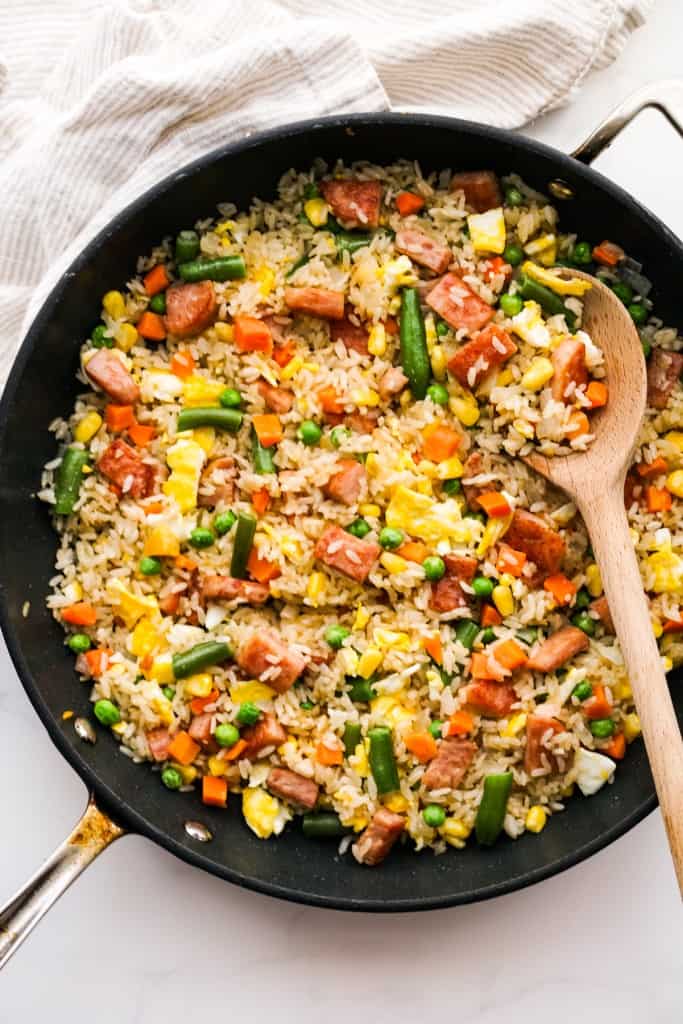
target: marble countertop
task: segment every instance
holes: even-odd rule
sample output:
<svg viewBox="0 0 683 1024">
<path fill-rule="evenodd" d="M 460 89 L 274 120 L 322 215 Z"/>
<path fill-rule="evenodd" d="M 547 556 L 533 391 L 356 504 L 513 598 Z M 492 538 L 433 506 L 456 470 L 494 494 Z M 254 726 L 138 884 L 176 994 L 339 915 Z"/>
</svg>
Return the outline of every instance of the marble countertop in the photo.
<svg viewBox="0 0 683 1024">
<path fill-rule="evenodd" d="M 654 813 L 619 841 L 580 866 L 530 889 L 483 904 L 411 916 L 350 915 L 291 905 L 243 891 L 191 868 L 139 837 L 126 837 L 107 851 L 63 898 L 3 972 L 0 981 L 0 1022 L 79 1024 L 149 1024 L 179 1020 L 179 1011 L 248 1018 L 252 1022 L 296 1017 L 301 1024 L 345 1021 L 360 1010 L 364 1020 L 455 1018 L 461 1024 L 546 1023 L 550 1011 L 561 1021 L 675 1024 L 683 1013 L 683 935 L 680 906 L 659 813 Z M 26 698 L 3 647 L 0 653 L 0 775 L 6 780 L 0 850 L 0 902 L 19 886 L 66 834 L 84 808 L 85 788 L 51 745 Z M 660 0 L 655 12 L 611 69 L 592 75 L 570 107 L 541 119 L 528 132 L 565 150 L 571 149 L 613 105 L 644 81 L 679 74 L 683 11 L 677 0 Z M 683 191 L 679 183 L 683 143 L 659 114 L 645 113 L 596 165 L 659 214 L 679 235 L 683 234 Z"/>
</svg>

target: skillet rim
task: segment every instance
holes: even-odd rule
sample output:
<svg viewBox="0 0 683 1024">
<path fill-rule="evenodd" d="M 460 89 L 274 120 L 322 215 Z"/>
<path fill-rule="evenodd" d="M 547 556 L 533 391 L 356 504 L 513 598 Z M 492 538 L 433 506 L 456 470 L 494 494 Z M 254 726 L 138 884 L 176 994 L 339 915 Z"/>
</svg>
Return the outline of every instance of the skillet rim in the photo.
<svg viewBox="0 0 683 1024">
<path fill-rule="evenodd" d="M 620 822 L 567 853 L 521 875 L 454 894 L 432 897 L 412 897 L 388 899 L 323 896 L 254 877 L 208 859 L 201 850 L 187 847 L 148 820 L 129 803 L 115 794 L 80 755 L 78 747 L 70 744 L 42 696 L 25 661 L 11 618 L 5 588 L 0 580 L 0 624 L 14 668 L 31 703 L 55 746 L 113 818 L 130 831 L 147 837 L 187 863 L 249 890 L 301 904 L 337 910 L 394 913 L 439 909 L 481 901 L 517 891 L 576 866 L 626 833 L 657 807 L 655 792 L 635 806 Z M 236 153 L 260 148 L 263 144 L 334 128 L 353 132 L 354 125 L 368 126 L 390 124 L 408 129 L 419 126 L 474 136 L 551 160 L 561 178 L 563 170 L 609 193 L 616 202 L 659 234 L 683 261 L 683 244 L 662 221 L 620 187 L 599 172 L 551 146 L 516 132 L 444 115 L 384 111 L 320 117 L 290 123 L 253 134 L 211 150 L 155 183 L 117 213 L 84 247 L 52 287 L 33 320 L 17 352 L 0 399 L 0 451 L 4 447 L 8 413 L 32 353 L 71 278 L 90 261 L 91 257 L 105 244 L 110 235 L 144 211 L 148 204 L 162 195 L 178 181 Z"/>
</svg>

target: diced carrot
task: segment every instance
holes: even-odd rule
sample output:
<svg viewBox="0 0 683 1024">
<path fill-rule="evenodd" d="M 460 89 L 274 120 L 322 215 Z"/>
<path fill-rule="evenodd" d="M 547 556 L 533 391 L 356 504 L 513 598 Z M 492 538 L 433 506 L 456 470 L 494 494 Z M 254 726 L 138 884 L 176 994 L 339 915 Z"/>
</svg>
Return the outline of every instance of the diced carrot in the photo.
<svg viewBox="0 0 683 1024">
<path fill-rule="evenodd" d="M 170 283 L 166 267 L 162 264 L 158 264 L 149 271 L 145 276 L 143 280 L 145 289 L 148 295 L 152 296 L 166 289 Z"/>
<path fill-rule="evenodd" d="M 672 506 L 673 499 L 669 491 L 663 488 L 657 488 L 653 486 L 648 486 L 645 491 L 647 509 L 651 512 L 664 512 L 669 510 Z"/>
<path fill-rule="evenodd" d="M 420 196 L 408 191 L 399 192 L 395 199 L 395 204 L 398 211 L 402 217 L 419 212 L 425 205 L 425 200 Z"/>
<path fill-rule="evenodd" d="M 504 274 L 507 276 L 511 270 L 511 266 L 500 256 L 489 257 L 484 263 L 482 270 L 482 275 L 486 281 L 491 281 L 491 279 L 499 274 Z"/>
<path fill-rule="evenodd" d="M 274 348 L 272 355 L 273 360 L 281 367 L 285 367 L 292 359 L 296 352 L 296 342 L 292 339 L 287 339 L 282 345 Z"/>
<path fill-rule="evenodd" d="M 159 514 L 163 511 L 164 507 L 163 502 L 159 501 L 155 501 L 144 506 L 144 512 L 146 516 L 154 515 L 155 514 Z"/>
<path fill-rule="evenodd" d="M 220 754 L 221 760 L 230 761 L 236 760 L 247 747 L 248 745 L 246 740 L 240 738 L 232 747 L 223 749 Z"/>
<path fill-rule="evenodd" d="M 471 715 L 462 709 L 453 713 L 449 719 L 447 731 L 447 736 L 459 736 L 466 735 L 472 732 L 474 728 L 474 721 Z"/>
<path fill-rule="evenodd" d="M 545 578 L 543 585 L 544 589 L 552 595 L 558 605 L 570 605 L 576 593 L 577 588 L 563 573 L 556 573 Z"/>
<path fill-rule="evenodd" d="M 572 440 L 590 432 L 590 424 L 588 418 L 585 413 L 579 410 L 573 410 L 570 415 L 568 420 L 568 424 L 565 431 L 566 437 Z"/>
<path fill-rule="evenodd" d="M 267 323 L 258 318 L 249 316 L 235 316 L 234 321 L 234 339 L 237 350 L 243 353 L 258 351 L 270 355 L 273 350 L 273 343 L 271 330 Z"/>
<path fill-rule="evenodd" d="M 319 743 L 316 748 L 315 754 L 315 758 L 318 763 L 322 765 L 329 766 L 339 765 L 343 763 L 343 752 L 342 748 L 337 748 L 333 749 L 327 746 L 323 743 Z"/>
<path fill-rule="evenodd" d="M 187 556 L 183 555 L 179 555 L 175 557 L 174 562 L 175 567 L 180 570 L 186 570 L 190 572 L 195 572 L 198 568 L 198 563 Z"/>
<path fill-rule="evenodd" d="M 421 542 L 417 541 L 409 541 L 400 546 L 396 551 L 396 554 L 408 561 L 420 564 L 422 564 L 428 555 L 429 550 L 427 546 Z"/>
<path fill-rule="evenodd" d="M 590 407 L 594 409 L 605 406 L 608 400 L 608 387 L 602 381 L 592 380 L 588 385 L 586 389 L 586 396 L 590 403 Z"/>
<path fill-rule="evenodd" d="M 281 570 L 277 563 L 268 560 L 259 556 L 256 547 L 252 547 L 247 563 L 247 569 L 252 578 L 261 583 L 265 583 L 277 578 L 281 575 Z"/>
<path fill-rule="evenodd" d="M 662 457 L 658 456 L 651 462 L 642 462 L 638 463 L 636 468 L 639 476 L 643 478 L 650 478 L 665 473 L 668 468 L 666 460 Z"/>
<path fill-rule="evenodd" d="M 193 715 L 198 715 L 204 712 L 205 707 L 214 702 L 217 698 L 219 694 L 218 690 L 214 689 L 205 697 L 197 697 L 192 699 L 190 703 L 190 707 Z"/>
<path fill-rule="evenodd" d="M 621 760 L 625 756 L 626 748 L 626 740 L 623 732 L 614 734 L 611 738 L 607 746 L 600 748 L 602 753 L 617 760 Z"/>
<path fill-rule="evenodd" d="M 283 437 L 283 429 L 279 418 L 276 414 L 256 414 L 252 415 L 252 424 L 260 443 L 264 447 L 269 447 L 273 446 L 281 441 Z"/>
<path fill-rule="evenodd" d="M 527 559 L 526 553 L 515 549 L 506 544 L 500 544 L 496 568 L 499 573 L 507 573 L 515 577 L 521 577 Z"/>
<path fill-rule="evenodd" d="M 327 387 L 318 392 L 318 399 L 323 412 L 335 415 L 342 415 L 344 412 L 344 404 L 337 392 L 333 387 Z"/>
<path fill-rule="evenodd" d="M 443 655 L 443 646 L 440 634 L 437 633 L 424 636 L 422 640 L 422 645 L 424 649 L 433 661 L 438 665 L 442 665 Z"/>
<path fill-rule="evenodd" d="M 387 317 L 384 323 L 386 333 L 391 336 L 396 336 L 399 332 L 399 325 L 397 319 L 394 317 Z"/>
<path fill-rule="evenodd" d="M 512 671 L 525 665 L 528 659 L 527 655 L 520 645 L 513 639 L 508 639 L 496 645 L 492 650 L 493 655 L 496 661 L 503 667 Z"/>
<path fill-rule="evenodd" d="M 200 750 L 200 745 L 185 731 L 181 730 L 175 734 L 168 747 L 168 754 L 170 759 L 174 760 L 183 765 L 189 765 L 195 758 Z"/>
<path fill-rule="evenodd" d="M 452 457 L 458 449 L 461 443 L 461 436 L 456 430 L 444 424 L 438 422 L 429 424 L 422 430 L 423 440 L 422 454 L 425 459 L 434 462 L 442 462 Z"/>
<path fill-rule="evenodd" d="M 128 434 L 136 446 L 140 447 L 144 447 L 152 441 L 156 435 L 156 430 L 153 426 L 140 424 L 135 421 L 128 430 Z"/>
<path fill-rule="evenodd" d="M 470 664 L 470 672 L 473 678 L 490 679 L 494 678 L 492 673 L 487 654 L 479 652 L 472 653 Z"/>
<path fill-rule="evenodd" d="M 663 633 L 667 634 L 670 633 L 683 632 L 683 620 L 677 620 L 667 619 L 663 625 Z"/>
<path fill-rule="evenodd" d="M 490 604 L 484 604 L 481 610 L 480 623 L 483 628 L 491 627 L 499 624 L 502 622 L 502 618 L 500 614 L 494 606 Z"/>
<path fill-rule="evenodd" d="M 593 694 L 583 705 L 584 712 L 589 719 L 600 719 L 610 717 L 612 710 L 612 706 L 607 697 L 605 689 L 603 685 L 599 684 L 593 687 Z"/>
<path fill-rule="evenodd" d="M 93 677 L 98 677 L 107 669 L 109 662 L 109 658 L 113 652 L 107 648 L 96 648 L 86 652 L 84 656 L 88 665 L 88 669 Z"/>
<path fill-rule="evenodd" d="M 61 616 L 65 622 L 72 625 L 85 626 L 90 626 L 94 625 L 97 619 L 97 611 L 93 606 L 85 602 L 78 602 L 62 609 Z"/>
<path fill-rule="evenodd" d="M 163 341 L 166 336 L 166 330 L 163 316 L 147 310 L 142 315 L 136 325 L 137 330 L 141 337 L 150 340 Z"/>
<path fill-rule="evenodd" d="M 477 499 L 478 503 L 490 518 L 499 518 L 504 517 L 510 514 L 511 510 L 509 503 L 502 493 L 490 491 L 479 495 Z"/>
<path fill-rule="evenodd" d="M 435 757 L 438 751 L 437 743 L 433 736 L 428 732 L 422 733 L 413 733 L 406 736 L 404 740 L 406 748 L 422 763 L 426 763 Z"/>
<path fill-rule="evenodd" d="M 133 406 L 129 405 L 122 405 L 108 404 L 105 409 L 105 421 L 108 429 L 112 432 L 118 433 L 127 429 L 135 424 L 135 419 Z"/>
<path fill-rule="evenodd" d="M 254 509 L 258 515 L 263 515 L 267 510 L 270 503 L 270 495 L 267 489 L 264 488 L 252 493 L 252 504 Z"/>
<path fill-rule="evenodd" d="M 202 802 L 207 805 L 225 808 L 227 803 L 228 787 L 227 780 L 222 777 L 210 775 L 204 775 L 202 778 Z"/>
<path fill-rule="evenodd" d="M 153 654 L 149 653 L 140 658 L 140 667 L 145 673 L 150 671 L 152 667 L 154 662 L 154 658 Z"/>
<path fill-rule="evenodd" d="M 592 253 L 594 261 L 610 267 L 616 266 L 625 256 L 624 250 L 619 246 L 607 240 L 605 240 L 594 248 Z"/>
<path fill-rule="evenodd" d="M 171 373 L 182 379 L 189 377 L 193 372 L 197 365 L 191 352 L 187 350 L 179 350 L 173 355 L 169 366 Z"/>
</svg>

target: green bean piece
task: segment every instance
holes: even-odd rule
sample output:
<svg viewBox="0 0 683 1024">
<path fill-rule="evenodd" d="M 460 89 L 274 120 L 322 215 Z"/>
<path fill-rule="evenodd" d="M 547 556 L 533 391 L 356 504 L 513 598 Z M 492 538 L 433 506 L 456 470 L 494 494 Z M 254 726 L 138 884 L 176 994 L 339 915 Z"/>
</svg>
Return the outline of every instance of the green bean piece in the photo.
<svg viewBox="0 0 683 1024">
<path fill-rule="evenodd" d="M 376 696 L 376 692 L 372 686 L 371 681 L 360 677 L 351 677 L 347 680 L 350 683 L 349 696 L 352 701 L 358 703 L 365 703 L 371 701 Z"/>
<path fill-rule="evenodd" d="M 231 646 L 227 642 L 207 641 L 194 646 L 186 651 L 172 655 L 172 668 L 175 679 L 182 679 L 200 672 L 205 668 L 222 662 L 232 658 L 233 654 Z"/>
<path fill-rule="evenodd" d="M 585 588 L 580 588 L 576 595 L 574 607 L 578 610 L 584 610 L 590 606 L 592 598 Z"/>
<path fill-rule="evenodd" d="M 287 280 L 295 274 L 295 273 L 309 262 L 309 257 L 305 252 L 289 269 L 285 276 Z"/>
<path fill-rule="evenodd" d="M 177 235 L 175 246 L 175 260 L 177 264 L 186 263 L 195 260 L 199 253 L 200 249 L 200 241 L 198 233 L 194 230 L 183 230 Z"/>
<path fill-rule="evenodd" d="M 238 255 L 219 257 L 208 260 L 194 260 L 182 263 L 178 267 L 178 271 L 183 281 L 188 282 L 197 282 L 207 280 L 222 282 L 229 280 L 240 279 L 246 277 L 246 267 L 242 256 Z"/>
<path fill-rule="evenodd" d="M 59 515 L 70 515 L 78 498 L 83 476 L 83 469 L 88 460 L 88 452 L 80 448 L 70 447 L 65 451 L 55 477 L 55 512 Z"/>
<path fill-rule="evenodd" d="M 166 313 L 166 298 L 164 292 L 159 292 L 151 297 L 149 304 L 149 309 L 153 312 L 162 315 Z"/>
<path fill-rule="evenodd" d="M 368 246 L 372 240 L 372 235 L 368 234 L 360 234 L 341 231 L 337 235 L 336 241 L 338 254 L 340 255 L 345 251 L 352 255 L 360 249 Z"/>
<path fill-rule="evenodd" d="M 228 408 L 202 407 L 190 407 L 182 410 L 179 415 L 176 428 L 178 432 L 208 426 L 227 431 L 234 434 L 238 432 L 242 424 L 243 414 L 236 409 Z"/>
<path fill-rule="evenodd" d="M 395 791 L 399 788 L 399 779 L 393 745 L 393 738 L 391 729 L 385 726 L 379 726 L 369 730 L 368 735 L 370 743 L 369 756 L 369 765 L 380 795 Z"/>
<path fill-rule="evenodd" d="M 482 798 L 477 813 L 475 824 L 476 838 L 481 845 L 494 845 L 502 829 L 513 778 L 511 771 L 504 773 L 487 775 L 484 781 L 484 788 Z"/>
<path fill-rule="evenodd" d="M 302 829 L 305 836 L 311 839 L 335 839 L 346 835 L 350 830 L 343 826 L 337 814 L 333 812 L 306 813 L 302 819 Z"/>
<path fill-rule="evenodd" d="M 246 566 L 252 547 L 257 524 L 256 517 L 246 513 L 241 513 L 238 517 L 235 532 L 234 544 L 230 568 L 230 573 L 233 578 L 243 579 L 246 575 Z"/>
<path fill-rule="evenodd" d="M 480 639 L 482 644 L 487 645 L 492 642 L 496 640 L 496 633 L 492 627 L 487 627 L 481 632 Z"/>
<path fill-rule="evenodd" d="M 402 295 L 402 301 L 400 317 L 400 347 L 402 367 L 408 379 L 413 398 L 420 400 L 425 398 L 431 377 L 431 366 L 427 346 L 425 326 L 420 305 L 419 292 L 414 288 L 404 288 Z"/>
<path fill-rule="evenodd" d="M 356 748 L 361 741 L 361 727 L 359 723 L 347 722 L 344 728 L 343 738 L 345 753 L 347 757 L 353 755 Z"/>
<path fill-rule="evenodd" d="M 646 338 L 641 337 L 641 344 L 643 352 L 645 359 L 647 359 L 651 356 L 652 348 L 650 341 Z"/>
<path fill-rule="evenodd" d="M 517 283 L 517 293 L 526 301 L 534 301 L 538 303 L 546 314 L 551 315 L 563 314 L 568 327 L 573 330 L 576 320 L 575 316 L 565 305 L 560 296 L 545 286 L 534 280 L 523 272 L 519 277 Z"/>
<path fill-rule="evenodd" d="M 314 180 L 313 182 L 309 182 L 304 186 L 303 193 L 303 199 L 308 200 L 315 198 L 319 198 L 321 194 L 317 184 Z"/>
<path fill-rule="evenodd" d="M 272 474 L 276 472 L 275 465 L 273 459 L 273 449 L 269 447 L 264 447 L 259 440 L 255 431 L 252 427 L 252 456 L 255 472 L 261 475 Z"/>
<path fill-rule="evenodd" d="M 479 625 L 471 619 L 462 619 L 457 625 L 455 629 L 455 634 L 456 638 L 466 649 L 471 650 L 474 645 L 477 636 L 480 630 Z"/>
<path fill-rule="evenodd" d="M 645 324 L 648 319 L 649 315 L 648 309 L 643 303 L 633 302 L 628 305 L 628 311 L 635 324 L 639 326 Z"/>
</svg>

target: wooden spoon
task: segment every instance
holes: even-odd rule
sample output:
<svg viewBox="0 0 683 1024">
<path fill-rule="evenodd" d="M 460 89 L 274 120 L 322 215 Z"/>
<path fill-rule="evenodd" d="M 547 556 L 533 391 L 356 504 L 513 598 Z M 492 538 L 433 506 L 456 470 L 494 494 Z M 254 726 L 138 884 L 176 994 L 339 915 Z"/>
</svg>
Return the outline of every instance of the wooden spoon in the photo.
<svg viewBox="0 0 683 1024">
<path fill-rule="evenodd" d="M 584 327 L 604 353 L 609 391 L 609 404 L 591 415 L 591 427 L 596 437 L 587 450 L 549 459 L 534 453 L 524 460 L 534 469 L 567 493 L 577 505 L 586 525 L 629 676 L 680 889 L 683 896 L 683 743 L 650 619 L 650 615 L 624 507 L 624 484 L 645 410 L 647 388 L 646 369 L 639 337 L 625 306 L 610 289 L 595 278 L 574 270 L 562 276 L 580 276 L 593 284 L 584 297 Z"/>
</svg>

